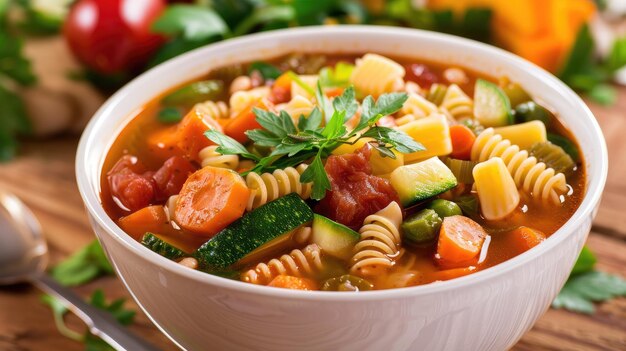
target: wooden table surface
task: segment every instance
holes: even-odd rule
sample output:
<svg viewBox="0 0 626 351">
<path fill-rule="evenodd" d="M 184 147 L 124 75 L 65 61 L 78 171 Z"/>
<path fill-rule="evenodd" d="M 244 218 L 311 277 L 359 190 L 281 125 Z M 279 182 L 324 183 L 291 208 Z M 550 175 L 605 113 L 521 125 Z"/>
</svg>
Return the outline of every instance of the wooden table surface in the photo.
<svg viewBox="0 0 626 351">
<path fill-rule="evenodd" d="M 7 164 L 0 165 L 0 187 L 16 194 L 29 206 L 41 221 L 49 244 L 52 264 L 61 260 L 88 243 L 94 238 L 75 183 L 74 168 L 76 137 L 63 137 L 44 141 L 26 142 L 19 158 Z M 619 103 L 608 108 L 590 104 L 603 129 L 609 149 L 610 169 L 603 200 L 587 244 L 599 256 L 598 269 L 626 276 L 626 146 L 626 87 L 619 90 Z M 589 316 L 558 310 L 549 310 L 513 349 L 516 350 L 626 350 L 626 298 L 619 298 L 598 306 L 596 314 Z M 12 351 L 25 350 L 84 350 L 84 345 L 65 338 L 58 333 L 54 325 L 51 310 L 40 302 L 41 292 L 29 286 L 23 285 L 0 289 L 0 350 Z M 108 298 L 127 297 L 131 308 L 138 310 L 119 280 L 114 277 L 105 277 L 75 289 L 81 295 L 88 296 L 96 289 L 103 289 Z M 175 350 L 174 346 L 151 323 L 139 310 L 135 323 L 130 328 L 135 332 L 165 350 Z M 71 326 L 82 329 L 81 323 L 73 316 L 68 319 Z"/>
</svg>

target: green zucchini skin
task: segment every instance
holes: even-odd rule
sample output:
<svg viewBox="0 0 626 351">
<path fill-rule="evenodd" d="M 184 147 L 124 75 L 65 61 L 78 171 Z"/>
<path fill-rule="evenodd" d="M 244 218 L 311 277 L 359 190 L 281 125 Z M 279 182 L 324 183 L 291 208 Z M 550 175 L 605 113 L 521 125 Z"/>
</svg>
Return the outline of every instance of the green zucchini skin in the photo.
<svg viewBox="0 0 626 351">
<path fill-rule="evenodd" d="M 268 203 L 251 212 L 246 213 L 243 217 L 232 223 L 200 247 L 193 255 L 205 269 L 221 269 L 229 267 L 257 248 L 281 235 L 286 234 L 299 227 L 311 223 L 313 219 L 313 213 L 310 207 L 295 193 L 291 193 Z"/>
<path fill-rule="evenodd" d="M 189 255 L 182 250 L 168 243 L 154 234 L 146 231 L 142 239 L 142 244 L 151 250 L 169 259 L 174 260 L 184 257 Z"/>
</svg>

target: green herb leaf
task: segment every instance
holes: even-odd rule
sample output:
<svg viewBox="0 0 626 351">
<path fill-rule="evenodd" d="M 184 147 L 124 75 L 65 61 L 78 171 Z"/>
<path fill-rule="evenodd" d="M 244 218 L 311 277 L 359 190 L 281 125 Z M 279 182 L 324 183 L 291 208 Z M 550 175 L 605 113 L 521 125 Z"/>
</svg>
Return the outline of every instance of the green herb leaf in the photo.
<svg viewBox="0 0 626 351">
<path fill-rule="evenodd" d="M 258 71 L 264 79 L 275 79 L 279 77 L 283 72 L 277 67 L 268 63 L 260 61 L 256 61 L 251 64 L 248 69 L 248 73 L 250 74 L 254 71 Z"/>
<path fill-rule="evenodd" d="M 578 274 L 585 273 L 592 271 L 597 261 L 596 257 L 590 249 L 586 246 L 584 246 L 572 270 L 571 274 L 574 275 Z"/>
<path fill-rule="evenodd" d="M 381 95 L 375 103 L 373 97 L 369 96 L 365 98 L 362 104 L 362 111 L 359 123 L 353 132 L 359 131 L 368 126 L 372 126 L 381 118 L 386 115 L 392 114 L 396 112 L 401 108 L 408 98 L 407 93 L 390 93 Z"/>
<path fill-rule="evenodd" d="M 570 277 L 561 291 L 552 304 L 552 308 L 564 308 L 571 311 L 589 314 L 593 313 L 595 309 L 593 302 L 600 302 L 608 300 L 618 296 L 626 296 L 626 280 L 620 277 L 602 272 L 592 271 Z"/>
<path fill-rule="evenodd" d="M 626 37 L 622 37 L 615 40 L 612 48 L 606 63 L 608 69 L 611 74 L 622 68 L 626 65 Z"/>
<path fill-rule="evenodd" d="M 57 265 L 51 271 L 51 276 L 61 284 L 67 286 L 75 286 L 87 283 L 100 276 L 108 274 L 113 274 L 113 269 L 106 257 L 98 241 L 96 240 Z"/>
<path fill-rule="evenodd" d="M 345 115 L 345 111 L 335 110 L 330 120 L 327 124 L 322 131 L 322 135 L 328 139 L 333 139 L 338 137 L 344 135 L 346 131 L 346 127 L 344 125 Z"/>
<path fill-rule="evenodd" d="M 204 135 L 213 142 L 219 146 L 216 148 L 216 152 L 225 155 L 241 155 L 241 156 L 255 161 L 259 161 L 260 159 L 258 156 L 251 153 L 240 143 L 234 139 L 221 133 L 221 132 L 214 130 L 207 130 Z"/>
<path fill-rule="evenodd" d="M 607 106 L 613 105 L 617 100 L 617 92 L 613 86 L 606 84 L 597 84 L 593 86 L 589 92 L 589 97 L 596 102 L 602 105 Z"/>
<path fill-rule="evenodd" d="M 330 101 L 327 96 L 323 93 L 321 85 L 318 79 L 317 89 L 315 90 L 315 94 L 317 102 L 320 107 L 323 113 L 323 117 L 327 123 L 333 115 L 334 111 L 333 107 Z"/>
<path fill-rule="evenodd" d="M 318 107 L 315 107 L 311 112 L 307 118 L 303 115 L 300 116 L 298 124 L 298 131 L 312 131 L 317 129 L 321 125 L 322 119 L 322 114 Z"/>
<path fill-rule="evenodd" d="M 417 142 L 405 133 L 401 131 L 393 129 L 387 127 L 375 126 L 366 131 L 363 135 L 363 137 L 371 137 L 385 145 L 390 145 L 398 151 L 402 153 L 410 153 L 425 150 L 424 146 Z"/>
<path fill-rule="evenodd" d="M 271 5 L 257 8 L 234 29 L 233 34 L 235 36 L 243 35 L 249 32 L 256 27 L 264 23 L 280 21 L 285 22 L 289 22 L 295 18 L 295 12 L 292 6 L 286 5 Z"/>
<path fill-rule="evenodd" d="M 327 190 L 331 190 L 330 180 L 329 180 L 323 165 L 319 152 L 315 157 L 313 161 L 306 170 L 302 173 L 299 180 L 303 183 L 313 182 L 311 198 L 317 200 L 324 198 Z"/>
<path fill-rule="evenodd" d="M 274 147 L 280 144 L 283 139 L 268 131 L 261 129 L 256 129 L 254 130 L 249 130 L 245 132 L 249 139 L 253 141 L 257 145 L 267 147 Z"/>
<path fill-rule="evenodd" d="M 322 68 L 319 72 L 319 80 L 321 85 L 325 87 L 347 87 L 350 81 L 351 76 L 355 66 L 351 64 L 342 61 L 337 63 L 334 68 L 328 67 Z"/>
<path fill-rule="evenodd" d="M 344 90 L 344 92 L 333 100 L 332 104 L 335 111 L 345 111 L 344 122 L 352 118 L 358 109 L 358 104 L 355 97 L 355 93 L 354 89 L 351 85 L 350 87 Z"/>
<path fill-rule="evenodd" d="M 64 317 L 69 311 L 61 301 L 49 295 L 41 295 L 41 301 L 52 309 L 55 325 L 60 334 L 70 339 L 77 341 L 82 341 L 83 335 L 72 330 L 65 324 Z"/>
<path fill-rule="evenodd" d="M 169 35 L 176 35 L 181 34 L 187 40 L 196 41 L 226 34 L 228 31 L 228 27 L 221 17 L 211 9 L 203 6 L 179 4 L 169 6 L 152 25 L 153 32 Z"/>
<path fill-rule="evenodd" d="M 289 158 L 304 150 L 309 150 L 313 149 L 314 145 L 309 143 L 301 143 L 289 144 L 283 143 L 278 145 L 270 155 L 270 157 L 282 155 L 287 155 Z"/>
<path fill-rule="evenodd" d="M 158 112 L 157 118 L 161 123 L 170 124 L 178 123 L 182 120 L 183 116 L 179 109 L 174 107 L 165 107 Z"/>
<path fill-rule="evenodd" d="M 171 40 L 160 47 L 148 63 L 148 67 L 153 67 L 159 64 L 179 55 L 215 41 L 217 41 L 217 37 L 208 39 L 194 40 L 189 40 L 183 37 L 176 37 Z"/>
<path fill-rule="evenodd" d="M 103 290 L 98 289 L 93 293 L 91 297 L 90 302 L 93 306 L 105 311 L 111 313 L 114 318 L 121 324 L 126 326 L 132 324 L 136 311 L 124 309 L 125 299 L 117 299 L 107 305 L 105 297 Z"/>
<path fill-rule="evenodd" d="M 272 112 L 257 108 L 253 108 L 253 111 L 256 117 L 256 121 L 264 128 L 278 137 L 283 138 L 289 134 L 293 134 L 297 133 L 297 130 L 290 115 L 286 111 L 281 111 L 278 115 Z"/>
</svg>

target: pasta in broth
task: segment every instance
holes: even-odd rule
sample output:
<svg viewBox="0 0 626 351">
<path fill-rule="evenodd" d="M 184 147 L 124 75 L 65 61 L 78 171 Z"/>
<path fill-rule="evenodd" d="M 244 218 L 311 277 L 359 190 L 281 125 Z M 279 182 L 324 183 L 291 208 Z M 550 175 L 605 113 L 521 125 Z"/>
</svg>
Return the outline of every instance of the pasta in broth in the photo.
<svg viewBox="0 0 626 351">
<path fill-rule="evenodd" d="M 505 79 L 496 81 L 459 67 L 368 53 L 359 56 L 292 54 L 267 61 L 224 67 L 169 91 L 148 103 L 120 134 L 107 156 L 102 179 L 102 205 L 120 227 L 149 249 L 186 267 L 252 284 L 303 290 L 355 291 L 398 288 L 452 279 L 491 267 L 538 245 L 570 218 L 584 196 L 584 161 L 574 139 L 552 111 L 534 101 L 522 87 Z M 159 119 L 161 109 L 179 112 L 180 120 Z M 203 86 L 202 93 L 189 87 Z"/>
</svg>

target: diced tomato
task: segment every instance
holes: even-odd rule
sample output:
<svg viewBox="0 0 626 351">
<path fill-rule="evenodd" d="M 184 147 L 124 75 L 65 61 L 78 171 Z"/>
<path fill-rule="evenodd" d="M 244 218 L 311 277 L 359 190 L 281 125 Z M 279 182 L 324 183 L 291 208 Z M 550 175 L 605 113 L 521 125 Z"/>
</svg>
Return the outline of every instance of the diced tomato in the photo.
<svg viewBox="0 0 626 351">
<path fill-rule="evenodd" d="M 325 168 L 331 183 L 331 189 L 317 206 L 316 211 L 338 222 L 355 229 L 361 226 L 365 217 L 382 209 L 393 201 L 399 201 L 398 197 L 389 180 L 372 175 L 371 167 L 368 161 L 370 156 L 370 148 L 364 147 L 354 153 L 335 156 L 330 156 L 327 160 Z"/>
<path fill-rule="evenodd" d="M 108 173 L 107 178 L 112 196 L 118 200 L 125 209 L 133 212 L 149 205 L 156 193 L 156 185 L 150 173 L 146 173 L 145 167 L 133 156 L 126 155 L 122 157 Z"/>
<path fill-rule="evenodd" d="M 438 76 L 427 66 L 423 64 L 411 64 L 405 66 L 406 74 L 405 80 L 416 82 L 421 88 L 428 89 L 432 84 L 440 82 Z"/>
<path fill-rule="evenodd" d="M 172 195 L 178 194 L 190 174 L 195 172 L 196 168 L 188 161 L 181 157 L 177 156 L 173 156 L 166 161 L 161 168 L 154 173 L 153 177 L 156 183 L 158 191 L 157 196 L 157 200 L 163 200 Z"/>
</svg>

